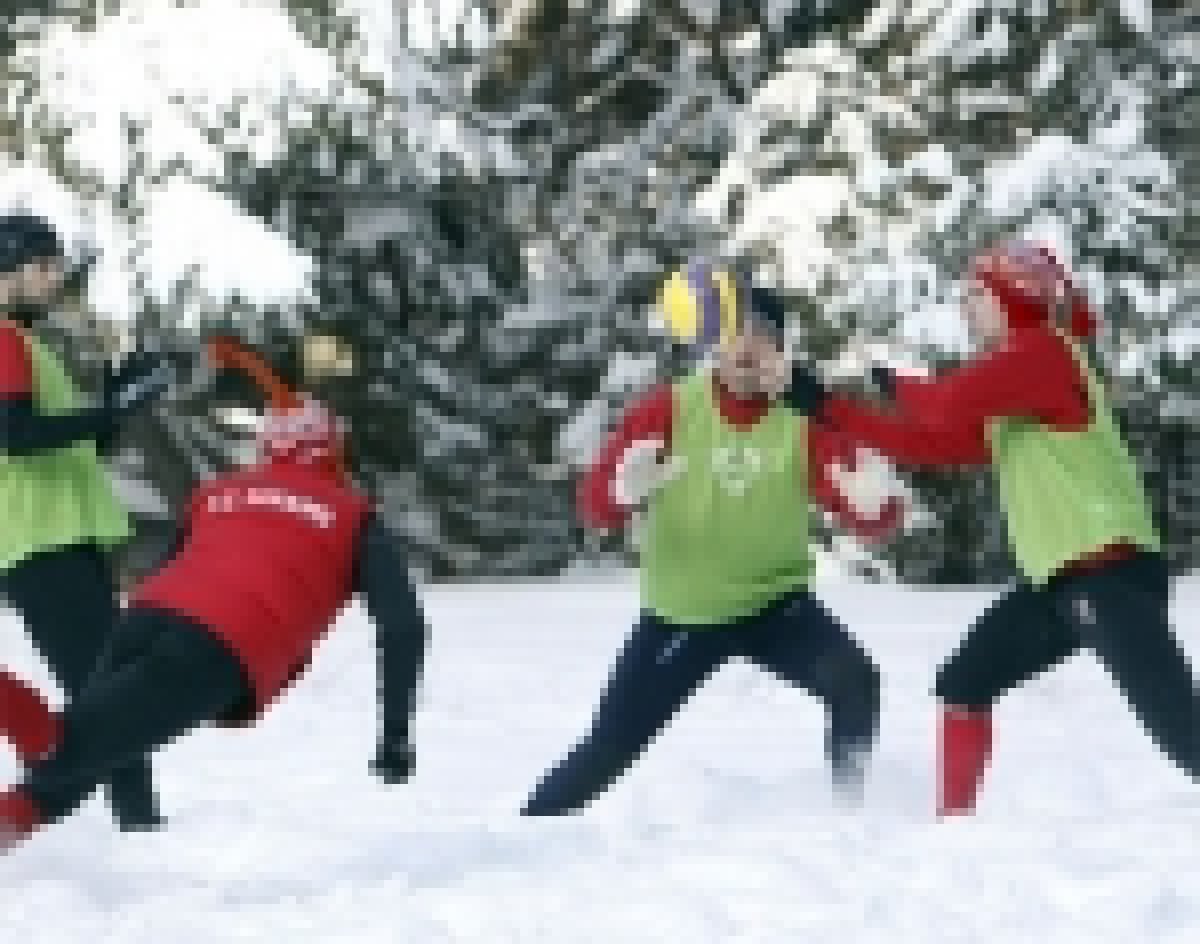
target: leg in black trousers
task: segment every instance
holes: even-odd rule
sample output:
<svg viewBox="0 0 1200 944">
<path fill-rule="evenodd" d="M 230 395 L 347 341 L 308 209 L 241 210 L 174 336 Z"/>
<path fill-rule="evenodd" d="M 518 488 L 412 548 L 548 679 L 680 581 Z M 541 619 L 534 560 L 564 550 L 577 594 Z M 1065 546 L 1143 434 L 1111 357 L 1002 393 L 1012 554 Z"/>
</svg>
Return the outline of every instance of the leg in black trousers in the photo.
<svg viewBox="0 0 1200 944">
<path fill-rule="evenodd" d="M 201 723 L 218 719 L 238 705 L 248 692 L 238 660 L 215 635 L 175 615 L 145 609 L 130 610 L 117 630 L 116 641 L 108 659 L 63 713 L 63 739 L 55 752 L 29 770 L 20 788 L 34 800 L 45 821 L 59 820 L 76 810 L 100 784 L 132 761 L 148 755 Z"/>
<path fill-rule="evenodd" d="M 869 655 L 818 599 L 806 591 L 789 597 L 760 614 L 743 632 L 741 647 L 743 655 L 793 685 L 803 688 L 822 701 L 827 713 L 826 752 L 836 784 L 856 789 L 861 783 L 863 766 L 877 735 L 880 710 L 881 674 Z"/>
<path fill-rule="evenodd" d="M 1158 747 L 1194 779 L 1200 779 L 1200 700 L 1191 668 L 1169 625 L 1170 578 L 1160 555 L 1144 554 L 1089 573 L 1056 577 L 1043 587 L 1021 585 L 992 605 L 939 672 L 935 693 L 949 706 L 986 713 L 1007 691 L 1064 660 L 1081 648 L 1091 648 L 1107 670 Z"/>
<path fill-rule="evenodd" d="M 31 639 L 66 694 L 68 703 L 81 692 L 107 645 L 119 613 L 116 590 L 103 552 L 95 545 L 77 545 L 40 552 L 11 567 L 0 579 L 0 588 L 10 604 L 19 611 Z M 127 766 L 114 770 L 106 792 L 117 823 L 124 829 L 150 828 L 160 821 L 151 768 L 147 759 L 134 757 Z"/>
<path fill-rule="evenodd" d="M 526 816 L 559 815 L 580 809 L 605 790 L 629 768 L 699 686 L 732 655 L 737 630 L 721 629 L 675 631 L 652 614 L 643 614 L 615 664 L 606 689 L 595 712 L 591 730 L 569 755 L 542 779 L 521 812 Z"/>
<path fill-rule="evenodd" d="M 938 670 L 934 693 L 948 707 L 970 711 L 987 711 L 1005 694 L 1013 688 L 1062 663 L 1079 649 L 1079 639 L 1073 628 L 1059 616 L 1051 593 L 1023 582 L 1001 596 L 979 618 L 952 655 Z"/>
<path fill-rule="evenodd" d="M 1094 573 L 1068 579 L 1054 589 L 1054 603 L 1063 621 L 1073 628 L 1082 644 L 1093 650 L 1119 687 L 1141 723 L 1162 751 L 1194 779 L 1200 780 L 1200 702 L 1192 669 L 1169 624 L 1170 579 L 1165 562 L 1159 555 L 1145 554 Z"/>
</svg>

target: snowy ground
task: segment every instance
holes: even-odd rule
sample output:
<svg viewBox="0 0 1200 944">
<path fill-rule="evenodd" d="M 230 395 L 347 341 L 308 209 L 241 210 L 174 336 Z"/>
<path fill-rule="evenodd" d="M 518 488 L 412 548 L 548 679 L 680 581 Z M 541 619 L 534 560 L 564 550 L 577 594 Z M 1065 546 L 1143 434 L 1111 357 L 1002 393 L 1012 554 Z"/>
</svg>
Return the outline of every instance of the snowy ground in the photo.
<svg viewBox="0 0 1200 944">
<path fill-rule="evenodd" d="M 939 825 L 932 820 L 933 706 L 927 694 L 932 669 L 990 593 L 925 592 L 841 583 L 822 585 L 823 596 L 872 649 L 886 672 L 885 720 L 866 810 L 852 814 L 833 805 L 820 762 L 821 711 L 809 699 L 739 663 L 718 674 L 630 777 L 585 816 L 546 822 L 521 822 L 514 813 L 528 787 L 585 727 L 594 698 L 637 605 L 628 579 L 608 578 L 573 583 L 429 590 L 426 598 L 435 641 L 417 732 L 421 770 L 409 787 L 385 788 L 366 773 L 374 735 L 371 633 L 358 615 L 347 618 L 323 648 L 313 672 L 261 727 L 249 732 L 203 731 L 166 751 L 158 763 L 171 829 L 162 835 L 119 838 L 97 803 L 0 862 L 0 940 L 29 942 L 422 942 L 838 942 L 1192 942 L 1200 928 L 1200 856 L 1191 831 L 1200 817 L 1200 790 L 1158 756 L 1095 663 L 1082 657 L 1005 701 L 998 714 L 998 755 L 978 817 Z M 1200 650 L 1200 580 L 1191 579 L 1178 592 L 1175 609 L 1189 652 Z M 0 660 L 44 682 L 46 678 L 11 618 L 0 640 Z M 16 762 L 0 753 L 0 776 L 11 776 Z"/>
</svg>

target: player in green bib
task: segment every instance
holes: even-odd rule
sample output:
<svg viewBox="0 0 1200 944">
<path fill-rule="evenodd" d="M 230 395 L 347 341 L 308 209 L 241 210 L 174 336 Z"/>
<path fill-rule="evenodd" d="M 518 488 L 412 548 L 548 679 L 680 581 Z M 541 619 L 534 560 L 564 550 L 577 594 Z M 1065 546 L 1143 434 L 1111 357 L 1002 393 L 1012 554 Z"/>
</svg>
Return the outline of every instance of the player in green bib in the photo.
<svg viewBox="0 0 1200 944">
<path fill-rule="evenodd" d="M 69 698 L 83 687 L 109 635 L 118 607 L 105 551 L 130 536 L 129 518 L 118 500 L 96 446 L 112 441 L 122 419 L 161 393 L 168 383 L 167 366 L 139 354 L 109 378 L 101 404 L 87 404 L 59 358 L 37 337 L 36 328 L 57 302 L 64 280 L 64 251 L 57 233 L 44 219 L 25 213 L 0 218 L 0 594 L 19 613 L 35 645 Z M 125 829 L 148 829 L 159 822 L 149 764 L 140 760 L 114 775 L 107 790 L 118 824 Z M 9 713 L 0 723 L 23 755 L 36 743 L 41 751 L 53 746 L 52 735 L 33 729 L 42 724 L 37 700 L 21 694 L 18 681 L 0 672 L 0 709 Z"/>
<path fill-rule="evenodd" d="M 685 305 L 698 296 L 699 317 L 722 323 L 716 370 L 701 369 L 653 392 L 630 409 L 580 486 L 581 515 L 591 526 L 620 527 L 637 511 L 645 512 L 640 545 L 641 617 L 617 661 L 587 737 L 541 781 L 525 805 L 523 815 L 558 815 L 581 809 L 622 775 L 706 678 L 732 657 L 747 658 L 821 699 L 827 711 L 826 748 L 835 783 L 856 796 L 878 723 L 880 675 L 869 656 L 812 592 L 813 558 L 809 507 L 815 499 L 864 536 L 880 536 L 896 525 L 904 509 L 899 497 L 865 508 L 855 503 L 855 478 L 866 468 L 846 441 L 808 420 L 780 398 L 787 376 L 783 344 L 783 309 L 775 293 L 732 281 L 726 274 L 695 265 L 676 294 Z"/>
<path fill-rule="evenodd" d="M 1194 778 L 1200 776 L 1200 715 L 1194 679 L 1168 621 L 1170 582 L 1146 492 L 1113 416 L 1108 396 L 1083 346 L 1095 333 L 1096 319 L 1082 293 L 1049 248 L 1013 241 L 978 257 L 968 279 L 967 317 L 986 352 L 947 375 L 933 380 L 903 377 L 876 368 L 875 379 L 894 403 L 892 412 L 878 412 L 847 398 L 824 397 L 819 413 L 846 433 L 901 462 L 932 466 L 988 464 L 995 470 L 1021 580 L 985 613 L 939 673 L 935 691 L 944 704 L 940 738 L 940 815 L 972 812 L 991 749 L 991 708 L 1004 693 L 1087 647 L 1098 656 L 1158 746 Z"/>
</svg>

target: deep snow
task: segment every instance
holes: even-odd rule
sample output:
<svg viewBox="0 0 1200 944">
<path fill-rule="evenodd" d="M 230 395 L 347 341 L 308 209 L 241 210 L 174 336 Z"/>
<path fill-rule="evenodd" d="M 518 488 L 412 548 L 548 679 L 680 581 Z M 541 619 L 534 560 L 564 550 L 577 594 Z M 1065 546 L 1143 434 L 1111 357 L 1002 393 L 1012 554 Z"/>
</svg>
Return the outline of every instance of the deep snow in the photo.
<svg viewBox="0 0 1200 944">
<path fill-rule="evenodd" d="M 742 664 L 731 665 L 710 682 L 632 774 L 584 816 L 560 821 L 521 821 L 514 813 L 534 779 L 585 729 L 591 706 L 637 606 L 628 577 L 426 590 L 434 643 L 416 732 L 421 770 L 409 786 L 388 789 L 366 772 L 374 738 L 372 634 L 358 612 L 346 617 L 323 647 L 313 670 L 260 727 L 248 732 L 202 731 L 165 751 L 158 763 L 170 829 L 154 836 L 119 837 L 98 802 L 0 861 L 0 941 L 32 944 L 208 942 L 763 942 L 1191 942 L 1200 930 L 1200 858 L 1193 844 L 1200 789 L 1160 757 L 1091 657 L 1081 657 L 1006 699 L 998 710 L 996 759 L 977 818 L 938 824 L 932 819 L 934 706 L 927 693 L 934 667 L 991 592 L 923 591 L 840 582 L 822 583 L 819 591 L 876 655 L 886 676 L 884 725 L 865 810 L 846 812 L 833 803 L 820 762 L 821 711 L 809 698 Z M 5 617 L 0 660 L 43 683 L 48 680 L 12 617 Z M 1192 578 L 1177 593 L 1175 613 L 1189 653 L 1200 647 L 1200 580 Z M 0 776 L 12 777 L 16 762 L 0 751 Z"/>
</svg>

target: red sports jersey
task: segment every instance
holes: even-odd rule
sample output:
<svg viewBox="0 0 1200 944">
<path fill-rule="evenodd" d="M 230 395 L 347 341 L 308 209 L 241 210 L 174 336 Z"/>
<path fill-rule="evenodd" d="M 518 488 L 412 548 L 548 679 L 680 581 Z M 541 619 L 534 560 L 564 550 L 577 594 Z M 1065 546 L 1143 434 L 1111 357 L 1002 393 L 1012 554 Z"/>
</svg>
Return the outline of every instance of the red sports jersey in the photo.
<svg viewBox="0 0 1200 944">
<path fill-rule="evenodd" d="M 226 642 L 243 665 L 254 699 L 249 716 L 260 714 L 307 667 L 315 647 L 353 594 L 355 555 L 361 528 L 370 510 L 370 500 L 323 467 L 292 462 L 272 462 L 217 479 L 198 488 L 191 499 L 184 523 L 184 543 L 170 562 L 144 582 L 132 596 L 131 604 L 170 610 L 206 626 Z"/>
</svg>

